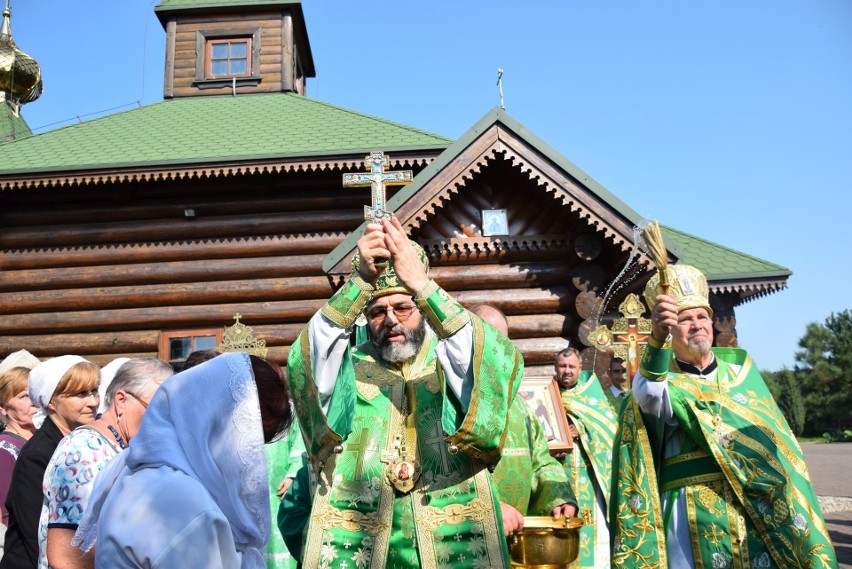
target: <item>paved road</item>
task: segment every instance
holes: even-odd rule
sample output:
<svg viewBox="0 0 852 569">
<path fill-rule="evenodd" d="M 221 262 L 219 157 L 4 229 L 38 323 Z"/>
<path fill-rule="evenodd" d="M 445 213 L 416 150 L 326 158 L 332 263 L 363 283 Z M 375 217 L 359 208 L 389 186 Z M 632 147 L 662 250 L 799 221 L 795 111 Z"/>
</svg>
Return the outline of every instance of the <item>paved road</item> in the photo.
<svg viewBox="0 0 852 569">
<path fill-rule="evenodd" d="M 840 568 L 852 569 L 852 443 L 803 443 L 802 447 L 815 489 L 824 505 L 826 523 L 837 553 Z"/>
</svg>

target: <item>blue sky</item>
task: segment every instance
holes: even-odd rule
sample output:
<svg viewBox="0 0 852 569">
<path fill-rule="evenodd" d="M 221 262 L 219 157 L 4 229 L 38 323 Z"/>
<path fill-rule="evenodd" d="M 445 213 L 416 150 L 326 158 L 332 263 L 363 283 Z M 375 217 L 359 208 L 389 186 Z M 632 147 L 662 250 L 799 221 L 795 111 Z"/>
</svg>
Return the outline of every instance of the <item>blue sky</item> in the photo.
<svg viewBox="0 0 852 569">
<path fill-rule="evenodd" d="M 809 322 L 822 322 L 830 313 L 852 308 L 852 270 L 847 256 L 852 184 L 852 6 L 848 0 L 784 0 L 576 1 L 434 0 L 428 3 L 375 0 L 368 5 L 340 0 L 302 0 L 318 77 L 308 82 L 308 96 L 456 138 L 499 103 L 495 71 L 502 66 L 506 111 L 644 216 L 792 269 L 788 289 L 737 308 L 738 339 L 763 370 L 793 365 L 797 343 Z M 12 0 L 12 31 L 18 45 L 42 64 L 45 94 L 22 110 L 30 126 L 38 132 L 162 100 L 165 35 L 148 0 L 88 0 L 74 3 L 51 0 Z"/>
</svg>

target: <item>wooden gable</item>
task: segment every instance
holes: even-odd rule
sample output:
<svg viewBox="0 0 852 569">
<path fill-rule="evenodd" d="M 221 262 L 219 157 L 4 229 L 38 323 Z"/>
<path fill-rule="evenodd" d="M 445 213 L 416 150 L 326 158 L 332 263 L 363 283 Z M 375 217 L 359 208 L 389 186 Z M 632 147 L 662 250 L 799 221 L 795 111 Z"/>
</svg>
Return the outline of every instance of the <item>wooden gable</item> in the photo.
<svg viewBox="0 0 852 569">
<path fill-rule="evenodd" d="M 494 111 L 420 173 L 413 185 L 397 193 L 388 203 L 412 238 L 424 247 L 430 258 L 431 276 L 466 307 L 481 303 L 496 305 L 508 316 L 510 336 L 524 355 L 528 375 L 550 375 L 554 354 L 569 345 L 582 349 L 589 331 L 584 321 L 594 315 L 595 300 L 621 272 L 633 250 L 634 227 L 639 217 L 566 160 L 559 163 L 548 156 L 550 149 L 501 111 Z M 339 285 L 349 272 L 349 261 L 363 225 L 327 257 L 324 267 Z M 620 299 L 643 285 L 651 260 L 641 253 L 621 282 L 630 281 L 616 293 Z M 508 226 L 507 235 L 483 236 L 482 210 L 506 210 Z M 587 366 L 592 366 L 593 352 L 588 348 L 584 354 Z"/>
</svg>

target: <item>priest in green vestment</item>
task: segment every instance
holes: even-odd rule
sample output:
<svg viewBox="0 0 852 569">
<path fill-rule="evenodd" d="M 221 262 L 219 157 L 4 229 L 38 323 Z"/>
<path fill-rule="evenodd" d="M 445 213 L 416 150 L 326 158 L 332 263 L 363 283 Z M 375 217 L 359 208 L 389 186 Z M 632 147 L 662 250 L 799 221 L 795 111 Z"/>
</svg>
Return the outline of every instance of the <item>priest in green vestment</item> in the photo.
<svg viewBox="0 0 852 569">
<path fill-rule="evenodd" d="M 666 294 L 657 273 L 648 283 L 645 293 L 646 301 L 652 308 L 652 334 L 621 418 L 615 458 L 611 519 L 613 567 L 728 568 L 836 568 L 837 561 L 801 450 L 753 362 L 744 349 L 712 348 L 713 324 L 706 277 L 696 268 L 677 264 L 665 269 L 670 289 Z"/>
<path fill-rule="evenodd" d="M 508 555 L 497 499 L 488 467 L 498 461 L 506 433 L 508 410 L 522 377 L 523 359 L 506 337 L 474 317 L 428 277 L 425 252 L 408 240 L 397 219 L 369 224 L 360 240 L 351 278 L 312 319 L 291 348 L 288 358 L 289 378 L 310 462 L 318 475 L 302 556 L 302 566 L 311 568 L 508 567 Z M 352 347 L 349 341 L 357 318 L 365 316 L 371 340 Z M 385 269 L 378 265 L 380 259 L 389 260 Z"/>
<path fill-rule="evenodd" d="M 561 464 L 551 455 L 547 439 L 539 419 L 532 414 L 529 406 L 520 395 L 516 395 L 509 410 L 509 423 L 500 461 L 494 469 L 493 477 L 501 507 L 505 531 L 509 532 L 523 527 L 523 516 L 574 517 L 577 511 L 576 502 L 567 476 Z M 508 323 L 503 312 L 491 305 L 481 304 L 470 307 L 470 311 L 508 337 Z"/>
<path fill-rule="evenodd" d="M 590 516 L 591 523 L 580 529 L 580 554 L 571 567 L 610 568 L 609 534 L 607 516 L 610 491 L 613 442 L 615 435 L 616 415 L 597 377 L 591 371 L 581 371 L 579 353 L 574 348 L 568 348 L 557 354 L 555 364 L 555 377 L 562 394 L 562 403 L 569 420 L 574 449 L 562 458 L 578 503 L 579 515 Z"/>
</svg>

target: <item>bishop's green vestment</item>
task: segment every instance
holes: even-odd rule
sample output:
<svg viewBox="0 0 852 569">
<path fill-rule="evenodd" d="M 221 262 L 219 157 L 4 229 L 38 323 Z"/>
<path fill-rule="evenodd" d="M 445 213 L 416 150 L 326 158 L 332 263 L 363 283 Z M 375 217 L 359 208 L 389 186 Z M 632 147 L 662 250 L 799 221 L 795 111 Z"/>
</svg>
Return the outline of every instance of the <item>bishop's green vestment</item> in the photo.
<svg viewBox="0 0 852 569">
<path fill-rule="evenodd" d="M 683 372 L 671 353 L 670 344 L 651 339 L 621 418 L 613 478 L 613 497 L 610 515 L 613 547 L 613 568 L 696 566 L 718 569 L 737 568 L 828 568 L 838 566 L 801 450 L 750 357 L 741 349 L 713 348 L 718 367 L 715 371 L 690 375 Z"/>
<path fill-rule="evenodd" d="M 576 503 L 567 475 L 561 464 L 550 453 L 548 443 L 539 419 L 530 413 L 529 407 L 522 397 L 515 397 L 509 411 L 509 424 L 501 459 L 493 473 L 494 483 L 496 487 L 499 501 L 512 506 L 523 515 L 538 516 L 550 516 L 554 508 L 566 503 Z"/>
<path fill-rule="evenodd" d="M 577 500 L 579 515 L 590 514 L 592 523 L 583 527 L 580 533 L 580 550 L 578 558 L 570 567 L 609 567 L 608 533 L 606 515 L 610 494 L 612 455 L 616 424 L 616 415 L 597 377 L 589 371 L 582 371 L 574 388 L 562 391 L 562 402 L 569 419 L 577 428 L 579 437 L 572 452 L 565 459 L 565 468 L 568 473 Z"/>
<path fill-rule="evenodd" d="M 311 464 L 317 471 L 317 485 L 302 558 L 304 567 L 364 568 L 443 567 L 465 568 L 508 567 L 508 555 L 498 506 L 488 466 L 498 461 L 506 430 L 508 407 L 519 385 L 524 362 L 508 338 L 474 317 L 432 281 L 414 300 L 433 328 L 413 361 L 400 367 L 384 363 L 370 341 L 349 349 L 348 340 L 354 321 L 370 298 L 372 286 L 353 275 L 312 320 L 290 349 L 289 379 Z M 334 346 L 321 345 L 320 334 L 338 334 L 346 344 L 329 386 L 318 374 L 318 364 L 334 355 Z M 436 353 L 460 344 L 456 336 L 470 340 L 466 353 L 444 367 Z M 449 385 L 460 363 L 467 369 L 461 391 Z"/>
</svg>

